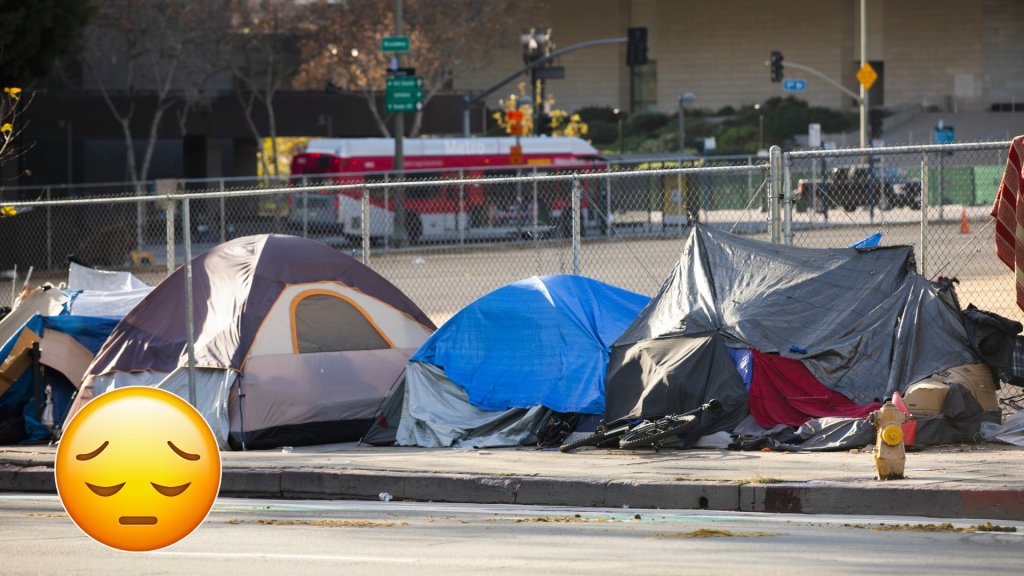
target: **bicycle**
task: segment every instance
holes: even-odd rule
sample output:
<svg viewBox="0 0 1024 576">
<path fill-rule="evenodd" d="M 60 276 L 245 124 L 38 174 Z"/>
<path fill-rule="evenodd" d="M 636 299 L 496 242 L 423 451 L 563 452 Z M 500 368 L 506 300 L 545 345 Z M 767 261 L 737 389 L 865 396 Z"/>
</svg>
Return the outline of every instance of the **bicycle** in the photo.
<svg viewBox="0 0 1024 576">
<path fill-rule="evenodd" d="M 600 448 L 618 446 L 618 441 L 620 437 L 627 433 L 630 429 L 637 421 L 624 421 L 609 429 L 603 419 L 595 432 L 595 433 L 561 445 L 559 449 L 562 452 L 569 452 L 578 448 L 589 446 L 594 446 Z"/>
<path fill-rule="evenodd" d="M 645 421 L 630 429 L 619 438 L 619 448 L 630 449 L 652 446 L 659 450 L 667 440 L 682 435 L 695 427 L 704 412 L 720 412 L 722 408 L 721 404 L 717 399 L 713 399 L 693 410 L 679 414 L 671 414 L 652 421 Z"/>
</svg>

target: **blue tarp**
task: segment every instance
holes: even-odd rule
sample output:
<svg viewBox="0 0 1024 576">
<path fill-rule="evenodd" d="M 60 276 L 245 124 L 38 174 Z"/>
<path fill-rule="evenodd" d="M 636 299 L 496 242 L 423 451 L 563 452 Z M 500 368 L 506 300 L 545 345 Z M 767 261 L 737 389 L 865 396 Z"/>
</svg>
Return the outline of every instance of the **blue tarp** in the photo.
<svg viewBox="0 0 1024 576">
<path fill-rule="evenodd" d="M 95 355 L 120 319 L 118 318 L 63 315 L 59 316 L 42 316 L 35 314 L 0 348 L 0 358 L 7 358 L 22 331 L 27 328 L 41 336 L 50 328 L 70 335 Z M 18 379 L 4 394 L 0 395 L 0 411 L 13 411 L 20 403 L 26 403 L 24 412 L 27 441 L 38 441 L 48 437 L 49 432 L 35 416 L 33 376 L 29 368 Z M 71 402 L 64 402 L 65 398 L 54 396 L 54 413 L 55 421 L 61 421 Z M 56 411 L 60 406 L 64 409 L 63 414 Z M 55 395 L 62 391 L 54 390 Z M 57 400 L 61 401 L 59 407 Z"/>
<path fill-rule="evenodd" d="M 529 278 L 503 287 L 482 297 L 464 308 L 436 331 L 410 360 L 440 366 L 451 381 L 465 389 L 472 404 L 484 410 L 506 410 L 512 408 L 529 408 L 539 404 L 556 411 L 604 414 L 604 382 L 610 346 L 649 302 L 648 297 L 584 277 L 564 275 Z"/>
</svg>

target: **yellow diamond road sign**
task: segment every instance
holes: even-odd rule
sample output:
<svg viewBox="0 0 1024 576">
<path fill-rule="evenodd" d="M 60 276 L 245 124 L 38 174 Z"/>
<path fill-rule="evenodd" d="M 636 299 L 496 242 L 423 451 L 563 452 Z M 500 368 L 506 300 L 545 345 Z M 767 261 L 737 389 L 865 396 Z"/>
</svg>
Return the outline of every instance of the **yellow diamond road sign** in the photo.
<svg viewBox="0 0 1024 576">
<path fill-rule="evenodd" d="M 869 90 L 878 77 L 877 73 L 869 63 L 865 62 L 856 75 L 856 77 L 865 89 L 865 90 Z"/>
</svg>

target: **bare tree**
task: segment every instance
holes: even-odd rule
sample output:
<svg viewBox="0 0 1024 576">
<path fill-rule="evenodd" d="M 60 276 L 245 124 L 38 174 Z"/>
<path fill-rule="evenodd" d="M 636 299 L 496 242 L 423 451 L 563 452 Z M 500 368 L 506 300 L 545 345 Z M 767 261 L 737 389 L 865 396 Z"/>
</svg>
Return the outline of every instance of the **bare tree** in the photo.
<svg viewBox="0 0 1024 576">
<path fill-rule="evenodd" d="M 204 42 L 203 35 L 209 33 L 210 16 L 218 11 L 210 9 L 217 3 L 195 2 L 184 3 L 173 0 L 103 0 L 97 3 L 97 14 L 87 32 L 88 39 L 82 61 L 94 88 L 98 90 L 121 128 L 126 146 L 127 177 L 138 187 L 147 179 L 163 117 L 179 100 L 182 71 Z M 153 111 L 148 120 L 140 164 L 135 144 L 137 137 L 132 128 L 136 122 L 141 97 L 153 100 Z"/>
<path fill-rule="evenodd" d="M 393 31 L 394 0 L 362 0 L 357 2 L 315 4 L 310 7 L 313 32 L 300 43 L 303 61 L 295 77 L 295 88 L 322 89 L 326 86 L 360 94 L 364 97 L 381 135 L 391 136 L 388 126 L 389 117 L 378 109 L 378 96 L 384 88 L 390 55 L 382 53 L 380 39 Z M 405 0 L 405 30 L 410 39 L 410 53 L 403 56 L 405 63 L 416 68 L 417 75 L 424 79 L 424 108 L 437 93 L 450 88 L 450 81 L 455 70 L 468 71 L 482 61 L 477 55 L 491 50 L 512 48 L 520 32 L 515 24 L 538 3 L 533 0 Z M 410 135 L 417 136 L 422 128 L 422 109 L 414 117 Z"/>
<path fill-rule="evenodd" d="M 273 99 L 282 88 L 289 87 L 299 66 L 297 45 L 309 31 L 309 10 L 291 0 L 267 0 L 259 4 L 240 0 L 233 2 L 233 29 L 227 44 L 227 56 L 237 95 L 253 137 L 260 143 L 264 137 L 270 138 L 269 154 L 259 154 L 263 174 L 274 177 L 279 175 L 277 156 L 277 130 Z M 257 122 L 257 113 L 264 113 L 267 127 L 266 134 L 262 133 Z"/>
</svg>

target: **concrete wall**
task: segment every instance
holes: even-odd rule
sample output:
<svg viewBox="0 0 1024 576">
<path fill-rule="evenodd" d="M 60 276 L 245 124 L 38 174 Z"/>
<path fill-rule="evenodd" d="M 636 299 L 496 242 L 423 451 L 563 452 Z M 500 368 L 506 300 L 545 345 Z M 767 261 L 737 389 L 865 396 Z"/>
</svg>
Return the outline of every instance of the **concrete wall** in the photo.
<svg viewBox="0 0 1024 576">
<path fill-rule="evenodd" d="M 674 113 L 680 93 L 690 91 L 698 96 L 697 107 L 746 106 L 784 93 L 780 84 L 770 83 L 766 62 L 772 49 L 782 51 L 787 61 L 811 66 L 856 92 L 860 50 L 860 0 L 788 0 L 781 2 L 742 0 L 549 0 L 529 24 L 550 25 L 559 48 L 590 39 L 624 36 L 628 26 L 647 26 L 650 58 L 657 62 L 658 110 Z M 1024 3 L 1020 0 L 868 0 L 867 59 L 884 62 L 885 103 L 888 107 L 915 106 L 923 103 L 966 110 L 986 109 L 994 101 L 1024 100 Z M 585 49 L 562 58 L 567 79 L 548 83 L 559 107 L 571 110 L 590 105 L 629 107 L 629 74 L 622 45 Z M 512 47 L 507 54 L 490 54 L 480 72 L 456 78 L 456 89 L 481 89 L 522 65 L 520 49 Z M 852 109 L 852 100 L 810 73 L 787 68 L 786 77 L 807 79 L 807 91 L 794 94 L 814 105 Z"/>
</svg>

